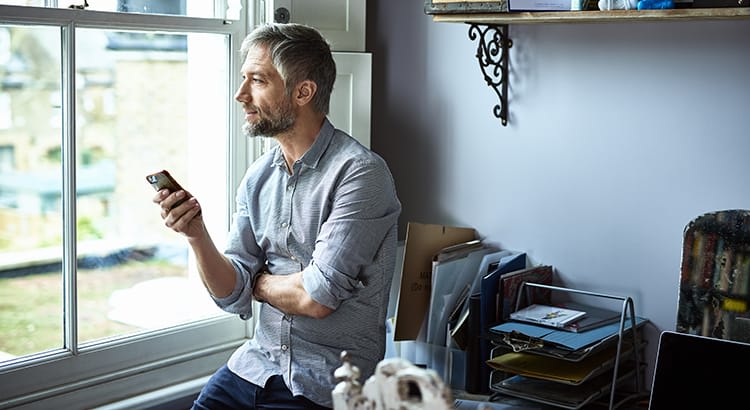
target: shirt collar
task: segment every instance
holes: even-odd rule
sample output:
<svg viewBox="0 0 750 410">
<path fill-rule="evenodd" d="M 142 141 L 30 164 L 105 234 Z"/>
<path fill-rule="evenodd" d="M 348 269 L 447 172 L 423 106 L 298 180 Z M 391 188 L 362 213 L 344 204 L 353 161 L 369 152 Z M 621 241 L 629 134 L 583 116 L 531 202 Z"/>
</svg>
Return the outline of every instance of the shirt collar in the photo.
<svg viewBox="0 0 750 410">
<path fill-rule="evenodd" d="M 312 145 L 299 160 L 302 165 L 309 168 L 316 168 L 323 154 L 330 144 L 335 130 L 333 126 L 327 118 L 325 118 L 319 132 Z M 277 146 L 274 156 L 273 165 L 287 167 L 280 146 Z"/>
</svg>

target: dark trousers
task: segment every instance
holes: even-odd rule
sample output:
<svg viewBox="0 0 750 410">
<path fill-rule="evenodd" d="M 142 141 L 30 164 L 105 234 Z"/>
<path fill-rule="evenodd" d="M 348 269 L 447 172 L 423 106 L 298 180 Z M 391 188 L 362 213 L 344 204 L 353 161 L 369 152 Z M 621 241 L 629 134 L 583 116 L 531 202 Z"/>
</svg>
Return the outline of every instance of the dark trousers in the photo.
<svg viewBox="0 0 750 410">
<path fill-rule="evenodd" d="M 296 409 L 313 409 L 328 410 L 329 408 L 320 406 L 301 396 L 294 397 L 286 386 L 281 376 L 272 376 L 266 383 L 266 387 L 260 387 L 241 378 L 233 373 L 224 364 L 209 380 L 194 403 L 191 410 L 204 410 L 279 409 L 291 410 Z"/>
</svg>

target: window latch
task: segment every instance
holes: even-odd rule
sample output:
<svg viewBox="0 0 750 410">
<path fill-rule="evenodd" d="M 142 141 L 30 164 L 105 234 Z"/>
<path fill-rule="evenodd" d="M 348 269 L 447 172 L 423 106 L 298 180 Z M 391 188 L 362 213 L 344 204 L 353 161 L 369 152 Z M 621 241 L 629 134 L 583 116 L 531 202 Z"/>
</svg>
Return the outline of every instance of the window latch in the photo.
<svg viewBox="0 0 750 410">
<path fill-rule="evenodd" d="M 77 9 L 81 10 L 85 9 L 89 7 L 87 0 L 84 0 L 83 4 L 81 5 L 72 4 L 67 8 L 73 9 Z"/>
</svg>

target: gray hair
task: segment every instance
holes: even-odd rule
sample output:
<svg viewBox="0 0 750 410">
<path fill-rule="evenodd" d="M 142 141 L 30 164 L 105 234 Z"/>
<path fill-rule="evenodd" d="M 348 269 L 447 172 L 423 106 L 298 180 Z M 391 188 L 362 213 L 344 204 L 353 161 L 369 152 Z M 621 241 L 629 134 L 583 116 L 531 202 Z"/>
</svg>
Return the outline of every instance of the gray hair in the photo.
<svg viewBox="0 0 750 410">
<path fill-rule="evenodd" d="M 325 114 L 329 112 L 330 97 L 336 77 L 336 68 L 329 43 L 316 29 L 305 25 L 293 23 L 268 23 L 257 27 L 243 40 L 240 50 L 243 60 L 247 55 L 250 49 L 258 46 L 267 47 L 273 64 L 276 68 L 284 81 L 287 95 L 290 96 L 295 86 L 305 80 L 310 80 L 316 83 L 317 89 L 312 101 L 314 109 Z"/>
</svg>

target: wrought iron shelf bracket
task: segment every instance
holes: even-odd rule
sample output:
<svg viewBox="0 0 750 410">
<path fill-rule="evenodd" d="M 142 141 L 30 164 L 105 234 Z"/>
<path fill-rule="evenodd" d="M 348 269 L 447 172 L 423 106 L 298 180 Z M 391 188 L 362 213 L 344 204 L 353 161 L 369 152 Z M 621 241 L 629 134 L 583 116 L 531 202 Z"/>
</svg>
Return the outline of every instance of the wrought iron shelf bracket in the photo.
<svg viewBox="0 0 750 410">
<path fill-rule="evenodd" d="M 469 23 L 469 40 L 478 40 L 476 57 L 485 80 L 488 86 L 492 87 L 499 99 L 499 103 L 493 107 L 493 114 L 500 119 L 503 126 L 507 126 L 508 120 L 508 70 L 509 50 L 512 45 L 512 41 L 508 36 L 508 24 L 479 24 Z"/>
</svg>

